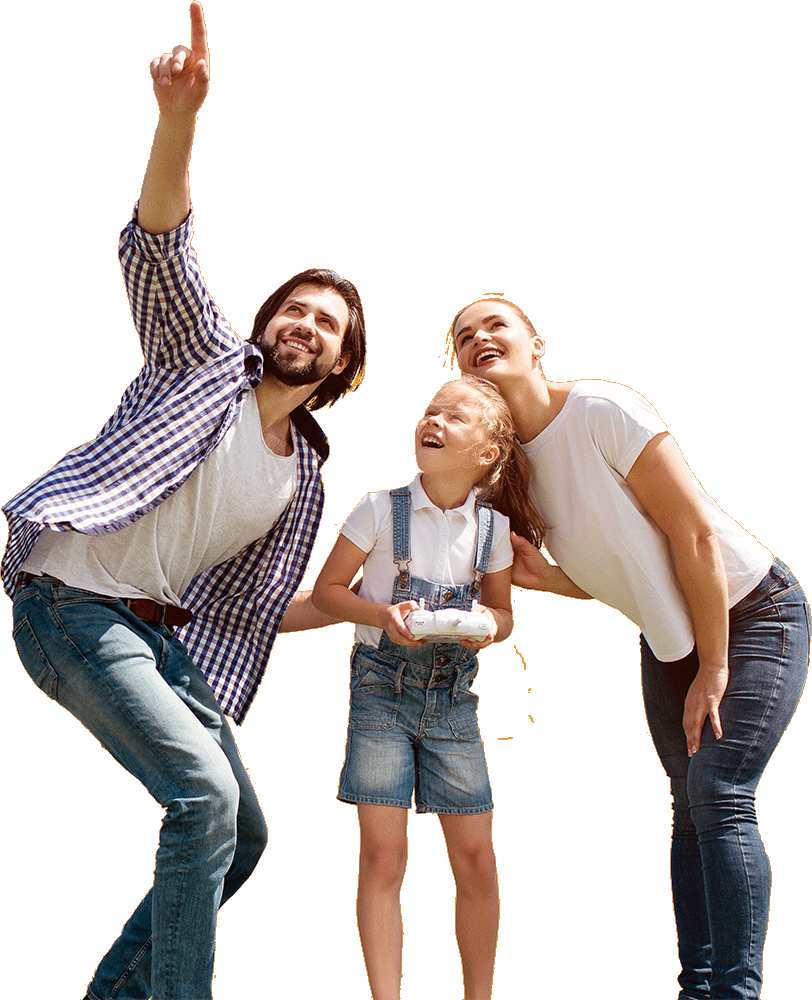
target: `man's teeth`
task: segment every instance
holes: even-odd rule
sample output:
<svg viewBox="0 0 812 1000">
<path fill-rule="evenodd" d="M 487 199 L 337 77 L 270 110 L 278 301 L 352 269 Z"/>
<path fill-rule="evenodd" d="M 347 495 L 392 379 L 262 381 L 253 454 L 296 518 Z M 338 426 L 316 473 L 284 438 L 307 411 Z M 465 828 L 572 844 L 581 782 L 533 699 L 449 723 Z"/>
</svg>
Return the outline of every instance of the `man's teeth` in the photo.
<svg viewBox="0 0 812 1000">
<path fill-rule="evenodd" d="M 312 353 L 312 352 L 309 346 L 303 342 L 292 340 L 286 340 L 282 342 L 290 348 L 302 353 Z"/>
</svg>

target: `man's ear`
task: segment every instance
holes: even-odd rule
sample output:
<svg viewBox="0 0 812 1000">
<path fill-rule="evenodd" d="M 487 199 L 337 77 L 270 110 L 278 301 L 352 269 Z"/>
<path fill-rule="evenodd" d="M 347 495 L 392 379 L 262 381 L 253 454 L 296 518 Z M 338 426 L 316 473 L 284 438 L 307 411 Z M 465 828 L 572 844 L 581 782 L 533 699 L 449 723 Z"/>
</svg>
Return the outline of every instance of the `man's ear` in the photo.
<svg viewBox="0 0 812 1000">
<path fill-rule="evenodd" d="M 341 354 L 332 370 L 331 374 L 339 374 L 346 368 L 350 361 L 351 357 L 350 352 L 348 351 Z"/>
</svg>

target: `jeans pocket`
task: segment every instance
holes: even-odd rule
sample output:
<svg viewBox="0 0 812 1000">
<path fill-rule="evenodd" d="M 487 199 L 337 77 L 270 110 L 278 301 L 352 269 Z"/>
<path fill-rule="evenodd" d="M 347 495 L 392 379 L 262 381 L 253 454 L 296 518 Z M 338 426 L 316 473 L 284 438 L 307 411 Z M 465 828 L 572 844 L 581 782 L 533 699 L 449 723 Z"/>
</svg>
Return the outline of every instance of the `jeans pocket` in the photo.
<svg viewBox="0 0 812 1000">
<path fill-rule="evenodd" d="M 390 730 L 394 728 L 402 696 L 391 681 L 372 670 L 362 668 L 353 680 L 351 687 L 349 726 L 354 729 L 379 730 Z"/>
<path fill-rule="evenodd" d="M 455 738 L 465 741 L 479 740 L 480 736 L 477 714 L 478 696 L 469 690 L 456 696 L 448 718 L 449 726 Z"/>
<path fill-rule="evenodd" d="M 101 604 L 109 606 L 119 604 L 120 598 L 100 594 L 71 586 L 58 582 L 53 587 L 52 607 L 57 608 L 80 604 Z"/>
<path fill-rule="evenodd" d="M 27 616 L 22 616 L 15 624 L 12 635 L 20 659 L 26 671 L 37 686 L 52 700 L 56 701 L 58 697 L 58 675 L 47 658 L 32 628 Z"/>
</svg>

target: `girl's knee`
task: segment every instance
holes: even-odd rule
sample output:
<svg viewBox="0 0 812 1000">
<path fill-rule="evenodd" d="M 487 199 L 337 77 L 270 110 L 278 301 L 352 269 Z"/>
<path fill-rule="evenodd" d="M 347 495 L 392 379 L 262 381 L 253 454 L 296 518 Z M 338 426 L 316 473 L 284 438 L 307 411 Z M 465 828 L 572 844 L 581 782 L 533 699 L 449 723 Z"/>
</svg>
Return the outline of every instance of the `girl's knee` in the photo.
<svg viewBox="0 0 812 1000">
<path fill-rule="evenodd" d="M 405 845 L 395 844 L 365 844 L 361 846 L 359 869 L 361 878 L 374 881 L 381 885 L 399 885 L 402 881 L 405 873 L 407 858 L 407 853 Z"/>
<path fill-rule="evenodd" d="M 489 841 L 468 846 L 464 849 L 454 851 L 450 858 L 457 886 L 463 889 L 467 888 L 479 890 L 487 890 L 496 885 L 497 879 L 496 859 L 493 847 Z"/>
</svg>

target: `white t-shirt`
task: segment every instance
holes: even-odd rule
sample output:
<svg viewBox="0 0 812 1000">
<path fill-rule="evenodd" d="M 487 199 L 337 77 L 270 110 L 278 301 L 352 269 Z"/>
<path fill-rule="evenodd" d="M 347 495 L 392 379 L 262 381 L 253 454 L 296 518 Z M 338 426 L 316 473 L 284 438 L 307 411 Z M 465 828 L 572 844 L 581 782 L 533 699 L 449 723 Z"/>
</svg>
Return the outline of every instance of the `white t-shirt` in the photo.
<svg viewBox="0 0 812 1000">
<path fill-rule="evenodd" d="M 147 597 L 164 604 L 181 605 L 184 592 L 195 576 L 233 556 L 247 545 L 267 533 L 295 494 L 298 475 L 295 453 L 289 457 L 277 455 L 265 445 L 255 393 L 247 392 L 239 415 L 212 453 L 199 465 L 175 493 L 134 523 L 108 535 L 93 536 L 71 531 L 43 530 L 22 569 L 28 573 L 50 575 L 68 584 L 97 593 L 124 598 Z"/>
<path fill-rule="evenodd" d="M 470 493 L 462 506 L 444 511 L 436 507 L 427 497 L 418 476 L 409 486 L 411 497 L 411 562 L 408 567 L 414 577 L 441 584 L 464 585 L 473 581 L 477 533 L 474 491 Z M 358 596 L 377 603 L 390 604 L 397 568 L 394 562 L 392 499 L 388 490 L 366 495 L 349 515 L 340 533 L 368 554 L 363 567 L 363 577 Z M 512 566 L 513 554 L 509 533 L 509 520 L 494 510 L 494 527 L 488 574 L 498 572 Z M 381 629 L 357 624 L 354 641 L 377 647 L 382 633 Z"/>
<path fill-rule="evenodd" d="M 530 498 L 550 528 L 544 544 L 568 577 L 592 596 L 621 612 L 638 625 L 658 659 L 671 662 L 688 654 L 695 644 L 692 620 L 676 574 L 668 540 L 643 510 L 624 479 L 650 439 L 668 429 L 654 409 L 642 396 L 625 386 L 601 381 L 579 381 L 572 387 L 562 412 L 535 438 L 523 446 L 532 467 Z M 696 483 L 718 538 L 728 577 L 730 607 L 751 591 L 770 569 L 773 555 L 719 507 Z"/>
</svg>

